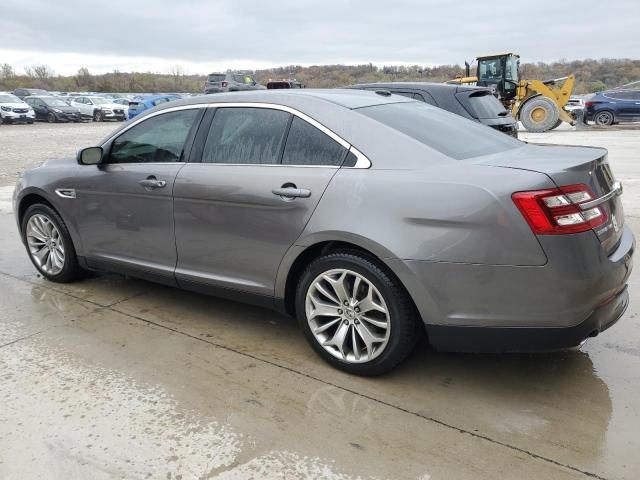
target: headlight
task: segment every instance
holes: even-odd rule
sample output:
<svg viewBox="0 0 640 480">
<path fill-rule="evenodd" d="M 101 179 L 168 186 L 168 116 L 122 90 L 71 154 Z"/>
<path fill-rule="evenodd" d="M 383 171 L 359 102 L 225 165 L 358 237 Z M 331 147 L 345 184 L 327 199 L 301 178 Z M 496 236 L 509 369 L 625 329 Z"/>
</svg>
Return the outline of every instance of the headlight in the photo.
<svg viewBox="0 0 640 480">
<path fill-rule="evenodd" d="M 55 113 L 62 113 L 62 111 L 58 109 L 55 109 L 55 108 L 51 110 Z"/>
<path fill-rule="evenodd" d="M 0 108 L 1 110 L 6 112 L 10 112 L 12 111 L 11 107 L 1 106 Z"/>
<path fill-rule="evenodd" d="M 113 112 L 109 109 L 104 108 L 104 109 L 101 110 L 105 113 L 111 113 Z"/>
</svg>

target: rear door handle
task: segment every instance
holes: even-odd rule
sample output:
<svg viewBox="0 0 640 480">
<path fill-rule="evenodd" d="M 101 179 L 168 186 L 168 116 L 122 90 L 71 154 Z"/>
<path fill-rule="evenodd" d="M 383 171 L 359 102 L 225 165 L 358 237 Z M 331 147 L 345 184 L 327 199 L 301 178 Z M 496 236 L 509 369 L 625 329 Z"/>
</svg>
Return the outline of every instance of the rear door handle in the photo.
<svg viewBox="0 0 640 480">
<path fill-rule="evenodd" d="M 275 195 L 286 198 L 309 198 L 311 195 L 311 191 L 307 189 L 298 188 L 290 187 L 281 188 L 273 189 L 272 192 Z"/>
<path fill-rule="evenodd" d="M 165 187 L 167 182 L 164 180 L 158 180 L 153 176 L 149 176 L 147 179 L 139 181 L 138 183 L 146 189 L 150 189 L 163 188 Z"/>
</svg>

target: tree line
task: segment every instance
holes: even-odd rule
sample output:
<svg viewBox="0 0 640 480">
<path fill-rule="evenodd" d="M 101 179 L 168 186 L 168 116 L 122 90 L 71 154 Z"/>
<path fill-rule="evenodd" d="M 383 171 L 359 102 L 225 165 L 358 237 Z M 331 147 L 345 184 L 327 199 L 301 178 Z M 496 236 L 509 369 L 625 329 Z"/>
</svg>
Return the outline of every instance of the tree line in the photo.
<svg viewBox="0 0 640 480">
<path fill-rule="evenodd" d="M 41 88 L 53 91 L 72 92 L 78 91 L 115 92 L 202 92 L 207 75 L 187 74 L 181 66 L 176 65 L 164 73 L 140 72 L 121 72 L 117 70 L 102 74 L 93 74 L 85 67 L 80 68 L 75 75 L 57 75 L 48 65 L 35 65 L 26 67 L 23 72 L 17 72 L 9 63 L 0 64 L 0 90 L 12 91 L 16 88 Z M 323 65 L 306 67 L 295 65 L 253 71 L 256 80 L 264 85 L 271 79 L 294 78 L 308 87 L 326 88 L 343 86 L 359 83 L 402 81 L 444 82 L 464 73 L 461 65 L 420 66 L 376 66 L 370 63 L 362 65 Z M 575 94 L 588 93 L 618 87 L 630 82 L 640 80 L 640 60 L 626 59 L 587 59 L 570 61 L 562 60 L 550 63 L 521 63 L 522 78 L 540 79 L 544 80 L 562 77 L 573 73 L 576 77 Z"/>
</svg>

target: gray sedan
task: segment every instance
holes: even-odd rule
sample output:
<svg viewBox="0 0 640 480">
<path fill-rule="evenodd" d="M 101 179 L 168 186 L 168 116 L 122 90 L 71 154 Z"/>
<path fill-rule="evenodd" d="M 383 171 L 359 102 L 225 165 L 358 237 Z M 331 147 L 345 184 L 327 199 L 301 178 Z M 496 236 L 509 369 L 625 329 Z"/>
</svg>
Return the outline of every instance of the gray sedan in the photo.
<svg viewBox="0 0 640 480">
<path fill-rule="evenodd" d="M 463 351 L 513 351 L 573 347 L 607 328 L 620 318 L 629 303 L 626 288 L 635 241 L 625 222 L 620 197 L 623 188 L 613 177 L 604 149 L 528 145 L 479 124 L 405 97 L 352 90 L 302 90 L 234 93 L 187 99 L 154 108 L 118 129 L 96 147 L 85 148 L 75 158 L 52 161 L 24 173 L 14 192 L 15 211 L 25 247 L 36 269 L 50 281 L 70 282 L 87 270 L 111 271 L 281 310 L 296 317 L 311 346 L 330 364 L 354 374 L 377 375 L 390 370 L 406 357 L 423 334 L 436 349 Z"/>
</svg>

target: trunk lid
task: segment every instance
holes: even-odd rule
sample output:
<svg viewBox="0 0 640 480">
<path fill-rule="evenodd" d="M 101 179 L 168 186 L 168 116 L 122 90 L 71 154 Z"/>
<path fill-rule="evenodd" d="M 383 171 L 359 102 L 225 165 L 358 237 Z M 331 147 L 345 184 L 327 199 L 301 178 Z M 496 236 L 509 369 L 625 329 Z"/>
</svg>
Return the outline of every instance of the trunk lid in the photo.
<svg viewBox="0 0 640 480">
<path fill-rule="evenodd" d="M 545 145 L 527 145 L 525 147 L 479 158 L 474 162 L 484 165 L 533 171 L 545 174 L 559 187 L 577 184 L 584 184 L 588 186 L 596 199 L 605 199 L 599 206 L 607 213 L 607 222 L 593 230 L 608 254 L 615 249 L 622 234 L 622 228 L 624 224 L 624 214 L 621 199 L 621 186 L 615 179 L 607 159 L 608 153 L 604 148 Z"/>
</svg>

